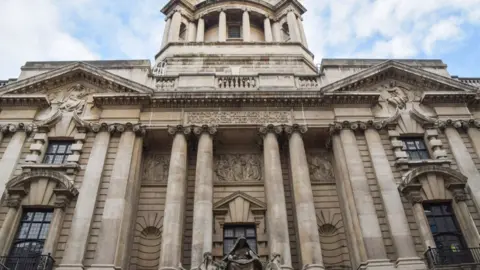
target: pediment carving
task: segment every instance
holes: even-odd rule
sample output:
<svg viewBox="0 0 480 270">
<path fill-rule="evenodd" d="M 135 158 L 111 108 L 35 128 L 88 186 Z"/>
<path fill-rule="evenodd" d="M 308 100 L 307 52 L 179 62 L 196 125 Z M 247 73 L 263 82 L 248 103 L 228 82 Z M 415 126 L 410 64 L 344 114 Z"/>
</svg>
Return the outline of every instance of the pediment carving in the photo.
<svg viewBox="0 0 480 270">
<path fill-rule="evenodd" d="M 143 181 L 161 183 L 167 183 L 170 159 L 170 155 L 162 153 L 148 152 L 145 155 L 144 160 L 142 180 Z"/>
<path fill-rule="evenodd" d="M 310 180 L 313 182 L 335 182 L 334 173 L 330 155 L 327 151 L 323 151 L 319 153 L 309 153 L 307 156 L 307 161 L 309 166 Z"/>
<path fill-rule="evenodd" d="M 230 204 L 233 202 L 237 203 L 238 206 L 240 202 L 244 204 L 249 204 L 249 208 L 253 211 L 265 211 L 266 209 L 266 204 L 259 200 L 243 192 L 237 191 L 222 199 L 214 204 L 213 209 L 215 211 L 222 211 L 229 210 L 230 208 Z M 240 198 L 242 200 L 236 200 Z"/>
</svg>

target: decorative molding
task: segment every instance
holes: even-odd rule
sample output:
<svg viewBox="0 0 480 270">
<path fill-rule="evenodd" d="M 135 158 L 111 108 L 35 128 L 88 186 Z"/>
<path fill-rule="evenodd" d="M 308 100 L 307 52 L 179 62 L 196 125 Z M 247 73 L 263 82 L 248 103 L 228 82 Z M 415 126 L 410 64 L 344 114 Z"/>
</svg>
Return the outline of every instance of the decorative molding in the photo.
<svg viewBox="0 0 480 270">
<path fill-rule="evenodd" d="M 168 126 L 167 128 L 167 132 L 171 135 L 175 135 L 178 133 L 182 133 L 185 135 L 190 135 L 192 131 L 192 127 L 190 126 L 176 125 L 178 126 Z"/>
<path fill-rule="evenodd" d="M 262 159 L 261 155 L 255 154 L 232 154 L 228 155 L 219 155 L 215 157 L 215 180 L 219 182 L 258 182 L 262 181 Z"/>
<path fill-rule="evenodd" d="M 212 135 L 216 134 L 217 130 L 217 126 L 215 125 L 204 125 L 200 126 L 194 126 L 193 129 L 194 134 L 199 135 L 203 134 L 201 133 L 206 133 L 210 135 Z"/>
<path fill-rule="evenodd" d="M 284 129 L 283 125 L 278 125 L 268 124 L 270 125 L 263 126 L 259 128 L 259 132 L 260 134 L 265 136 L 266 135 L 269 133 L 274 133 L 272 134 L 278 135 L 282 134 L 282 133 Z"/>
<path fill-rule="evenodd" d="M 307 126 L 305 125 L 294 124 L 292 125 L 284 125 L 284 131 L 289 135 L 293 134 L 295 132 L 299 132 L 297 133 L 303 134 L 307 132 L 308 130 Z"/>
<path fill-rule="evenodd" d="M 40 169 L 38 170 L 32 170 L 21 174 L 12 178 L 7 182 L 6 186 L 7 190 L 13 189 L 24 186 L 31 181 L 40 178 L 46 178 L 57 182 L 59 186 L 57 186 L 58 189 L 62 189 L 68 191 L 72 197 L 78 196 L 78 191 L 75 187 L 73 181 L 70 177 L 63 173 L 55 171 L 44 169 Z"/>
<path fill-rule="evenodd" d="M 143 173 L 142 178 L 142 182 L 157 183 L 167 183 L 168 177 L 170 158 L 170 156 L 166 154 L 162 154 L 153 152 L 146 152 L 144 158 Z"/>
<path fill-rule="evenodd" d="M 402 178 L 402 182 L 399 187 L 400 188 L 407 186 L 415 179 L 421 175 L 428 173 L 436 173 L 444 175 L 452 179 L 455 179 L 457 182 L 465 184 L 467 183 L 468 177 L 457 171 L 453 169 L 445 167 L 434 165 L 429 165 L 427 166 L 422 166 L 411 170 L 405 174 L 404 174 Z"/>
<path fill-rule="evenodd" d="M 310 178 L 311 182 L 326 183 L 335 183 L 334 170 L 330 159 L 330 155 L 327 151 L 323 151 L 325 152 L 312 154 L 307 154 L 307 161 L 309 166 Z"/>
<path fill-rule="evenodd" d="M 33 133 L 36 129 L 35 125 L 31 124 L 27 124 L 21 123 L 14 124 L 12 123 L 13 124 L 8 124 L 0 125 L 0 132 L 5 133 L 3 134 L 14 133 L 18 131 L 23 131 L 29 134 Z"/>
<path fill-rule="evenodd" d="M 0 95 L 0 107 L 26 107 L 47 108 L 50 104 L 46 96 L 44 95 L 30 95 L 10 94 L 6 94 L 4 95 Z"/>
<path fill-rule="evenodd" d="M 243 111 L 233 112 L 235 111 L 220 111 L 218 112 L 187 112 L 187 124 L 206 125 L 219 125 L 252 124 L 268 124 L 272 123 L 285 124 L 291 121 L 291 112 L 276 112 L 254 111 L 249 112 Z"/>
</svg>

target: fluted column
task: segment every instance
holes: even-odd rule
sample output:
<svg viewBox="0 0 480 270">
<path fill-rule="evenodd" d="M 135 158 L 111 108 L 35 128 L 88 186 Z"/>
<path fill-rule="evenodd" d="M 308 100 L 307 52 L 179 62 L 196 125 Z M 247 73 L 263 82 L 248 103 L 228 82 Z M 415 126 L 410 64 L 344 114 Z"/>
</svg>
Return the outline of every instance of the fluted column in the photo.
<svg viewBox="0 0 480 270">
<path fill-rule="evenodd" d="M 118 125 L 117 130 L 121 132 L 120 140 L 112 171 L 110 178 L 110 183 L 103 211 L 99 237 L 97 244 L 96 253 L 93 268 L 102 268 L 115 269 L 115 267 L 121 267 L 116 259 L 116 255 L 121 253 L 121 243 L 123 239 L 121 234 L 123 221 L 128 204 L 133 202 L 127 201 L 127 192 L 132 188 L 129 184 L 129 175 L 131 166 L 136 135 L 134 131 L 134 126 L 137 132 L 142 129 L 139 125 L 131 126 Z"/>
<path fill-rule="evenodd" d="M 271 18 L 267 17 L 264 20 L 264 30 L 265 42 L 272 42 L 273 40 L 272 29 L 270 19 Z"/>
<path fill-rule="evenodd" d="M 194 133 L 200 136 L 198 145 L 195 182 L 194 206 L 193 223 L 192 243 L 191 262 L 192 269 L 199 267 L 203 260 L 203 254 L 206 252 L 212 252 L 213 230 L 213 141 L 212 137 L 216 132 L 216 127 L 203 126 L 194 128 Z"/>
<path fill-rule="evenodd" d="M 219 14 L 219 20 L 218 37 L 218 41 L 220 42 L 224 42 L 226 41 L 227 29 L 226 18 L 226 14 L 224 10 L 221 10 Z"/>
<path fill-rule="evenodd" d="M 96 201 L 100 185 L 104 165 L 110 141 L 110 131 L 100 130 L 96 135 L 85 171 L 78 197 L 67 242 L 62 261 L 58 269 L 66 269 L 70 270 L 77 269 L 83 269 L 83 261 L 86 250 L 88 239 L 94 213 Z"/>
<path fill-rule="evenodd" d="M 163 225 L 162 239 L 160 257 L 159 270 L 168 269 L 174 270 L 178 269 L 181 259 L 183 239 L 183 233 L 186 198 L 187 165 L 187 156 L 188 152 L 186 135 L 191 133 L 191 127 L 176 126 L 167 128 L 169 133 L 174 136 L 171 153 L 170 161 L 167 184 L 167 190 L 164 214 Z"/>
<path fill-rule="evenodd" d="M 290 37 L 290 41 L 293 42 L 301 42 L 301 40 L 298 27 L 297 22 L 296 16 L 293 10 L 289 10 L 287 14 L 287 22 L 289 30 Z"/>
<path fill-rule="evenodd" d="M 11 177 L 17 166 L 22 150 L 25 141 L 27 136 L 26 132 L 23 130 L 19 130 L 19 127 L 16 125 L 8 125 L 2 127 L 2 132 L 6 133 L 7 132 L 13 133 L 13 134 L 3 155 L 0 161 L 0 199 L 5 191 L 5 187 L 8 181 Z"/>
<path fill-rule="evenodd" d="M 287 218 L 285 196 L 282 172 L 279 148 L 277 136 L 282 133 L 282 127 L 270 125 L 260 128 L 260 132 L 263 136 L 264 173 L 265 179 L 265 189 L 267 204 L 267 219 L 268 243 L 270 256 L 275 253 L 279 254 L 283 260 L 283 266 L 288 269 L 292 267 Z"/>
<path fill-rule="evenodd" d="M 368 129 L 364 132 L 376 178 L 379 186 L 385 209 L 386 217 L 389 225 L 392 238 L 398 256 L 397 263 L 399 267 L 410 267 L 414 265 L 424 266 L 424 264 L 418 256 L 415 250 L 415 247 L 403 206 L 399 192 L 396 185 L 394 176 L 392 171 L 379 134 L 375 129 Z"/>
<path fill-rule="evenodd" d="M 299 239 L 298 240 L 300 247 L 300 253 L 302 261 L 302 270 L 306 267 L 309 269 L 324 269 L 323 261 L 315 209 L 309 171 L 303 140 L 301 134 L 307 131 L 306 126 L 293 125 L 295 126 L 288 126 L 284 129 L 289 135 L 290 166 L 292 174 L 293 188 L 297 226 Z"/>
<path fill-rule="evenodd" d="M 199 17 L 198 22 L 196 37 L 196 42 L 204 42 L 204 34 L 205 28 L 204 19 Z"/>
<path fill-rule="evenodd" d="M 173 14 L 170 25 L 169 30 L 168 42 L 178 42 L 179 40 L 180 28 L 182 16 L 180 10 L 176 10 Z"/>
<path fill-rule="evenodd" d="M 301 40 L 301 41 L 304 46 L 308 48 L 307 38 L 306 37 L 303 25 L 303 19 L 299 16 L 297 19 L 297 23 Z"/>
<path fill-rule="evenodd" d="M 393 267 L 387 257 L 386 251 L 378 218 L 366 176 L 362 159 L 358 147 L 356 138 L 354 132 L 349 129 L 341 129 L 340 136 L 345 153 L 347 166 L 358 216 L 363 239 L 365 246 L 368 260 L 367 265 L 377 266 L 380 264 L 385 270 Z M 358 124 L 352 124 L 352 129 L 358 129 Z"/>
<path fill-rule="evenodd" d="M 251 32 L 250 25 L 250 20 L 249 13 L 247 9 L 245 9 L 242 16 L 242 25 L 243 41 L 245 42 L 249 42 L 250 40 L 250 30 Z"/>
<path fill-rule="evenodd" d="M 170 27 L 171 23 L 171 19 L 169 16 L 166 20 L 165 24 L 163 37 L 162 42 L 162 48 L 166 46 L 168 42 Z"/>
</svg>

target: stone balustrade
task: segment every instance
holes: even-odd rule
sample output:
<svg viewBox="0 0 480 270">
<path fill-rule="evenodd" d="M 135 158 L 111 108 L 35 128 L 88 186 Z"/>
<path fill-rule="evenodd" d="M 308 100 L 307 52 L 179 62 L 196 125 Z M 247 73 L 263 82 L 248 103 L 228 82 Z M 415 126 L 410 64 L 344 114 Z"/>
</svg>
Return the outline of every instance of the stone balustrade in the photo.
<svg viewBox="0 0 480 270">
<path fill-rule="evenodd" d="M 170 91 L 174 90 L 177 85 L 177 80 L 178 78 L 174 76 L 175 77 L 169 76 L 160 76 L 156 78 L 156 86 L 157 90 L 162 91 Z"/>
<path fill-rule="evenodd" d="M 217 88 L 220 89 L 234 89 L 232 90 L 239 89 L 257 89 L 258 83 L 257 77 L 251 76 L 221 76 L 216 78 L 217 83 L 216 84 Z"/>
<path fill-rule="evenodd" d="M 302 89 L 316 89 L 319 87 L 318 76 L 297 76 L 296 78 L 296 82 L 297 88 Z"/>
</svg>

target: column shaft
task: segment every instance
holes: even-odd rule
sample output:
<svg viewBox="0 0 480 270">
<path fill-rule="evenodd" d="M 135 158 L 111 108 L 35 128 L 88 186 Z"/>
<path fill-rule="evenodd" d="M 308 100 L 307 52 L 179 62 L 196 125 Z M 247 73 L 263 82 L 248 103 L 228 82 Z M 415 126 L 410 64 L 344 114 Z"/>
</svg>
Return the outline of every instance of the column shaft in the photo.
<svg viewBox="0 0 480 270">
<path fill-rule="evenodd" d="M 396 186 L 394 177 L 379 134 L 376 130 L 369 129 L 365 131 L 365 135 L 373 166 L 386 212 L 386 217 L 390 227 L 391 234 L 399 259 L 403 258 L 416 257 L 415 247 L 403 206 L 400 195 Z"/>
<path fill-rule="evenodd" d="M 83 179 L 77 200 L 72 222 L 70 231 L 63 258 L 61 263 L 59 269 L 83 269 L 82 263 L 84 258 L 95 207 L 97 197 L 100 185 L 104 165 L 109 145 L 110 137 L 110 133 L 106 131 L 101 131 L 96 136 L 93 144 L 91 153 L 86 167 Z"/>
<path fill-rule="evenodd" d="M 196 171 L 195 184 L 194 207 L 193 222 L 191 266 L 193 269 L 199 266 L 203 260 L 203 254 L 206 252 L 212 252 L 213 226 L 213 143 L 211 135 L 204 131 L 200 136 L 198 145 Z"/>
<path fill-rule="evenodd" d="M 344 200 L 344 204 L 347 214 L 345 215 L 346 221 L 346 225 L 349 231 L 351 244 L 353 251 L 353 255 L 356 263 L 355 270 L 361 264 L 367 260 L 365 246 L 364 244 L 357 211 L 355 205 L 351 184 L 346 163 L 346 159 L 341 140 L 339 135 L 333 135 L 332 142 L 333 150 L 337 172 L 336 177 L 340 178 L 337 182 L 341 185 L 336 189 L 339 190 Z"/>
<path fill-rule="evenodd" d="M 198 22 L 196 37 L 196 42 L 204 42 L 204 29 L 205 31 L 204 19 L 199 17 Z"/>
<path fill-rule="evenodd" d="M 464 175 L 468 177 L 468 185 L 475 203 L 476 203 L 477 209 L 480 209 L 480 174 L 475 165 L 470 154 L 458 132 L 455 128 L 448 127 L 444 130 L 453 155 L 456 161 L 457 165 L 459 169 Z"/>
<path fill-rule="evenodd" d="M 162 42 L 162 48 L 166 46 L 168 42 L 170 28 L 171 22 L 171 18 L 168 18 L 166 21 L 164 29 L 163 37 Z"/>
<path fill-rule="evenodd" d="M 317 222 L 309 170 L 304 145 L 300 132 L 294 131 L 291 135 L 289 140 L 290 166 L 292 173 L 293 186 L 295 207 L 296 211 L 296 218 L 299 238 L 298 240 L 302 262 L 302 267 L 309 266 L 309 269 L 324 269 Z"/>
<path fill-rule="evenodd" d="M 290 37 L 290 41 L 293 42 L 301 42 L 299 31 L 297 24 L 297 21 L 295 13 L 293 11 L 289 11 L 287 14 L 287 22 L 289 30 Z"/>
<path fill-rule="evenodd" d="M 429 248 L 427 247 L 435 248 L 436 246 L 431 233 L 429 224 L 425 215 L 423 207 L 421 203 L 414 203 L 413 206 L 413 210 L 415 218 L 419 228 L 420 233 L 424 242 L 424 248 Z"/>
<path fill-rule="evenodd" d="M 186 194 L 187 162 L 187 142 L 184 133 L 179 132 L 174 135 L 169 170 L 167 184 L 167 190 L 164 214 L 162 238 L 159 269 L 176 269 L 181 261 L 185 205 Z"/>
<path fill-rule="evenodd" d="M 452 206 L 453 210 L 456 214 L 457 220 L 460 226 L 466 242 L 469 248 L 478 248 L 480 241 L 480 236 L 478 232 L 477 228 L 466 203 L 464 200 L 456 201 L 452 201 Z"/>
<path fill-rule="evenodd" d="M 276 136 L 273 132 L 268 132 L 264 137 L 263 143 L 264 159 L 265 190 L 268 210 L 267 211 L 267 218 L 268 242 L 270 254 L 277 253 L 281 255 L 284 265 L 291 268 L 291 256 L 287 218 L 285 197 L 281 164 L 278 142 Z"/>
<path fill-rule="evenodd" d="M 14 229 L 13 227 L 15 219 L 16 215 L 17 217 L 18 208 L 14 207 L 9 207 L 6 215 L 0 230 L 0 256 L 4 256 L 8 254 L 9 245 L 8 247 L 9 242 L 8 240 L 10 235 L 12 234 Z"/>
<path fill-rule="evenodd" d="M 355 135 L 350 129 L 343 129 L 340 133 L 341 141 L 342 141 L 346 158 L 346 162 L 349 174 L 358 215 L 360 226 L 368 260 L 380 260 L 387 259 L 387 257 L 382 235 L 376 211 L 370 191 L 365 173 L 362 159 L 358 147 Z"/>
<path fill-rule="evenodd" d="M 243 41 L 245 42 L 249 42 L 250 40 L 250 30 L 251 32 L 250 26 L 250 22 L 249 13 L 246 9 L 243 13 L 242 20 L 242 25 Z"/>
<path fill-rule="evenodd" d="M 264 20 L 264 28 L 265 42 L 272 42 L 273 40 L 272 29 L 271 25 L 270 20 L 267 16 Z"/>
<path fill-rule="evenodd" d="M 172 17 L 171 22 L 169 29 L 169 33 L 168 42 L 178 42 L 179 40 L 180 29 L 181 21 L 182 16 L 180 11 L 175 11 Z"/>
<path fill-rule="evenodd" d="M 94 264 L 108 265 L 114 267 L 116 255 L 118 251 L 122 223 L 127 202 L 126 199 L 128 184 L 129 173 L 131 165 L 135 139 L 135 135 L 133 131 L 129 130 L 121 134 L 118 150 L 116 155 L 110 178 L 110 183 L 104 207 L 99 237 L 97 244 L 95 259 Z"/>
<path fill-rule="evenodd" d="M 194 22 L 190 22 L 188 28 L 188 42 L 194 42 L 196 39 L 196 24 Z"/>
<path fill-rule="evenodd" d="M 5 187 L 8 181 L 11 177 L 17 166 L 22 150 L 26 137 L 26 133 L 23 131 L 18 131 L 13 134 L 7 147 L 0 161 L 0 173 L 1 171 L 0 180 L 0 199 L 5 191 Z"/>
<path fill-rule="evenodd" d="M 279 23 L 279 22 L 274 22 L 272 26 L 273 34 L 273 41 L 277 42 L 281 42 L 283 41 L 281 31 L 281 27 Z"/>
<path fill-rule="evenodd" d="M 218 41 L 221 42 L 225 42 L 226 40 L 227 29 L 226 18 L 226 14 L 224 11 L 220 11 L 219 18 L 218 37 Z"/>
<path fill-rule="evenodd" d="M 297 19 L 297 23 L 301 40 L 302 44 L 306 47 L 308 48 L 307 38 L 306 37 L 303 25 L 303 22 L 301 17 L 298 17 Z"/>
<path fill-rule="evenodd" d="M 59 238 L 63 223 L 65 213 L 64 208 L 59 207 L 54 210 L 52 219 L 50 225 L 48 235 L 45 241 L 43 249 L 43 254 L 51 254 L 51 256 L 54 256 L 57 245 L 58 239 Z"/>
</svg>

